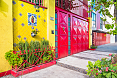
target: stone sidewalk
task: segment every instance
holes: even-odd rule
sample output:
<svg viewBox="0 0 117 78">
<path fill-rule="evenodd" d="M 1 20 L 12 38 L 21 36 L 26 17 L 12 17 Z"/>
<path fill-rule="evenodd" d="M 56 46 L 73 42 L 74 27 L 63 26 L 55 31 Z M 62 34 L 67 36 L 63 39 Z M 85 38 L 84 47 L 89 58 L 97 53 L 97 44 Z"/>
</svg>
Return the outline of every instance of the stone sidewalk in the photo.
<svg viewBox="0 0 117 78">
<path fill-rule="evenodd" d="M 98 46 L 97 50 L 93 51 L 89 50 L 85 51 L 75 54 L 72 55 L 67 57 L 63 58 L 57 60 L 57 64 L 43 69 L 27 74 L 23 75 L 19 77 L 16 78 L 91 78 L 90 77 L 86 75 L 86 71 L 84 71 L 88 68 L 86 66 L 88 65 L 88 61 L 93 61 L 91 62 L 98 60 L 99 58 L 99 60 L 104 57 L 107 57 L 108 54 L 112 52 L 113 53 L 115 53 L 116 48 L 117 48 L 117 44 L 117 43 L 115 44 L 105 44 L 107 45 Z M 108 46 L 113 47 L 111 46 L 115 45 L 116 47 L 114 50 L 114 51 L 109 48 L 110 50 L 107 50 L 106 46 L 107 47 Z M 13 75 L 9 75 L 1 78 L 14 78 L 16 77 L 11 76 Z M 101 48 L 99 52 L 99 48 L 101 47 L 104 47 L 101 52 Z"/>
</svg>

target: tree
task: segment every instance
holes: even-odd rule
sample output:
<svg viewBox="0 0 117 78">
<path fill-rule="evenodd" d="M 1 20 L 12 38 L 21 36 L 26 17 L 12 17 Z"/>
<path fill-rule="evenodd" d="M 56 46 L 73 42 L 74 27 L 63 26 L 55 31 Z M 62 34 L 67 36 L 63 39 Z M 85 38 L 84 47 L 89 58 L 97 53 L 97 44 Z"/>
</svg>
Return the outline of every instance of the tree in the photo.
<svg viewBox="0 0 117 78">
<path fill-rule="evenodd" d="M 114 16 L 110 14 L 112 13 L 109 12 L 109 8 L 111 8 L 113 4 L 115 6 L 114 10 L 115 8 L 114 13 L 117 13 L 117 1 L 115 0 L 93 0 L 89 3 L 91 4 L 87 7 L 93 7 L 95 4 L 95 7 L 89 11 L 87 12 L 91 12 L 94 8 L 96 12 L 97 11 L 100 11 L 98 12 L 103 14 L 103 18 L 101 18 L 104 22 L 107 21 L 107 17 L 106 19 L 107 16 L 112 19 L 112 24 L 105 24 L 105 27 L 108 31 L 109 29 L 111 30 L 107 33 L 115 35 L 117 34 L 117 14 L 114 14 Z M 87 0 L 89 1 L 91 0 Z M 114 26 L 115 26 L 115 27 L 114 28 Z"/>
</svg>

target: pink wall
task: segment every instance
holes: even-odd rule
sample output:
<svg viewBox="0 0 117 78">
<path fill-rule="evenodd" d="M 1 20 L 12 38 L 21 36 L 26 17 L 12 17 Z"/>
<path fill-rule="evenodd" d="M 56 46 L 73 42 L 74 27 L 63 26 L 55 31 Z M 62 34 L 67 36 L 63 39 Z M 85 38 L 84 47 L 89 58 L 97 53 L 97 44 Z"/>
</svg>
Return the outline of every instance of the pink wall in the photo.
<svg viewBox="0 0 117 78">
<path fill-rule="evenodd" d="M 97 10 L 96 19 L 96 28 L 97 30 L 100 29 L 100 12 L 99 14 Z"/>
</svg>

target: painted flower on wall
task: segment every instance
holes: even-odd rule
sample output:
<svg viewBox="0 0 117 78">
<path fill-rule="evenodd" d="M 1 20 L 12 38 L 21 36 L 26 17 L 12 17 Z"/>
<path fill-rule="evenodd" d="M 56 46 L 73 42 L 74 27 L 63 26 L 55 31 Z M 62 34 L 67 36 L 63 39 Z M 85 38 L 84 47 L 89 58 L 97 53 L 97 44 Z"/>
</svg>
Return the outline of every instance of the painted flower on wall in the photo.
<svg viewBox="0 0 117 78">
<path fill-rule="evenodd" d="M 14 6 L 16 4 L 17 3 L 13 0 L 12 2 Z"/>
<path fill-rule="evenodd" d="M 21 38 L 21 36 L 19 35 L 16 37 Z"/>
</svg>

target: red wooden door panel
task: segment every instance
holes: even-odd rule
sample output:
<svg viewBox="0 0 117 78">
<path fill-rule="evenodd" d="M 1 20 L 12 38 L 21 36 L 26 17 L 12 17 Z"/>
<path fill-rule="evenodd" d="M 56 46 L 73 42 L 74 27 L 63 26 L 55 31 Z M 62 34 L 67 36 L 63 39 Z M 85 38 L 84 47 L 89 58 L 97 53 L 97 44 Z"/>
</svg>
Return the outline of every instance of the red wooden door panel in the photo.
<svg viewBox="0 0 117 78">
<path fill-rule="evenodd" d="M 76 47 L 78 47 L 78 51 L 76 52 L 81 52 L 81 44 L 77 44 L 79 45 Z"/>
<path fill-rule="evenodd" d="M 80 19 L 77 19 L 77 24 L 79 28 L 80 26 Z"/>
<path fill-rule="evenodd" d="M 85 36 L 83 36 L 83 43 L 85 43 Z"/>
<path fill-rule="evenodd" d="M 82 27 L 78 27 L 78 35 L 82 35 L 81 28 Z"/>
<path fill-rule="evenodd" d="M 59 52 L 60 58 L 66 57 L 64 56 L 68 56 L 68 50 L 67 46 L 60 46 L 60 54 Z"/>
<path fill-rule="evenodd" d="M 81 45 L 82 41 L 82 36 L 80 34 L 78 37 L 78 43 L 80 43 Z"/>
<path fill-rule="evenodd" d="M 74 44 L 73 47 L 72 52 L 73 50 L 73 54 L 77 53 L 77 44 Z"/>
<path fill-rule="evenodd" d="M 57 25 L 57 29 L 55 31 L 59 32 L 57 34 L 57 38 L 56 36 L 58 43 L 58 49 L 57 47 L 58 53 L 58 58 L 60 58 L 68 56 L 68 52 L 71 56 L 72 52 L 73 54 L 76 53 L 83 51 L 87 49 L 88 49 L 88 38 L 89 40 L 88 33 L 88 22 L 85 22 L 88 20 L 86 19 L 73 14 L 61 9 L 56 7 L 57 13 L 57 23 L 54 25 Z M 82 19 L 84 20 L 81 20 Z"/>
<path fill-rule="evenodd" d="M 60 38 L 60 45 L 66 45 L 67 47 L 67 39 L 68 39 L 66 35 L 61 35 Z"/>
<path fill-rule="evenodd" d="M 78 23 L 76 22 L 78 22 L 77 18 L 73 17 L 72 21 L 73 20 L 72 24 L 73 22 L 73 27 L 78 25 Z"/>
<path fill-rule="evenodd" d="M 90 42 L 88 40 L 88 36 L 86 34 L 86 38 L 85 36 L 86 40 L 86 42 Z"/>
<path fill-rule="evenodd" d="M 77 32 L 78 34 L 77 29 L 77 18 L 73 17 L 72 18 L 72 34 L 73 32 L 72 37 L 72 50 L 73 54 L 76 53 L 77 53 L 77 42 L 78 44 L 77 37 Z"/>
<path fill-rule="evenodd" d="M 72 41 L 73 39 L 73 44 L 77 44 L 78 42 L 77 43 L 78 39 L 77 41 L 77 36 L 73 36 L 72 39 L 73 37 Z"/>
<path fill-rule="evenodd" d="M 67 26 L 64 24 L 60 24 L 60 35 L 68 34 L 67 33 Z"/>
<path fill-rule="evenodd" d="M 83 35 L 85 35 L 85 29 L 83 27 Z"/>
<path fill-rule="evenodd" d="M 73 35 L 77 35 L 77 27 L 73 27 Z"/>
<path fill-rule="evenodd" d="M 89 44 L 87 42 L 86 45 L 85 49 L 88 50 L 89 48 Z"/>
<path fill-rule="evenodd" d="M 66 13 L 60 12 L 59 13 L 60 17 L 59 15 L 59 29 L 60 33 L 59 40 L 60 38 L 59 42 L 60 41 L 59 45 L 60 43 L 59 47 L 60 45 L 59 58 L 61 58 L 67 56 L 68 56 L 68 32 L 67 23 L 68 17 Z"/>
</svg>

